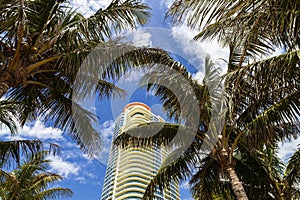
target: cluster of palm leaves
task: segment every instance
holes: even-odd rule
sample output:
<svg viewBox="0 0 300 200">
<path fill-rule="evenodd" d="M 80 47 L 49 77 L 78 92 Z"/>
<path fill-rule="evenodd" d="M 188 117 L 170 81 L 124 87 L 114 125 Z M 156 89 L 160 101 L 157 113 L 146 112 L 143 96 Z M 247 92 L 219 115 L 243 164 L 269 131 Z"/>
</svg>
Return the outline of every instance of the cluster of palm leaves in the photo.
<svg viewBox="0 0 300 200">
<path fill-rule="evenodd" d="M 0 196 L 2 200 L 21 200 L 32 199 L 36 200 L 47 199 L 58 199 L 61 197 L 68 197 L 73 194 L 71 190 L 67 188 L 58 187 L 54 187 L 48 188 L 63 178 L 61 176 L 50 172 L 46 172 L 48 165 L 51 161 L 46 159 L 46 155 L 50 152 L 41 151 L 34 154 L 34 156 L 24 162 L 11 172 L 7 172 L 2 170 L 0 171 L 1 179 Z"/>
<path fill-rule="evenodd" d="M 202 84 L 195 81 L 185 68 L 160 49 L 134 47 L 128 52 L 120 45 L 118 59 L 107 60 L 107 64 L 103 63 L 102 78 L 97 82 L 95 94 L 101 97 L 110 97 L 115 93 L 120 94 L 121 89 L 108 80 L 116 80 L 133 67 L 140 67 L 149 63 L 162 64 L 169 67 L 185 77 L 191 87 L 187 88 L 183 85 L 177 84 L 183 98 L 193 89 L 197 99 L 197 105 L 189 110 L 182 110 L 178 97 L 160 83 L 174 81 L 174 77 L 160 76 L 156 73 L 149 74 L 143 79 L 150 82 L 149 86 L 161 100 L 170 117 L 186 122 L 185 126 L 170 124 L 164 124 L 160 132 L 152 138 L 133 138 L 125 133 L 116 141 L 125 145 L 129 142 L 144 146 L 154 144 L 167 144 L 175 137 L 179 127 L 189 134 L 189 121 L 199 121 L 199 128 L 192 143 L 187 150 L 175 152 L 180 157 L 172 163 L 162 167 L 150 183 L 145 194 L 145 199 L 151 199 L 157 187 L 167 187 L 172 180 L 181 181 L 189 179 L 194 199 L 299 199 L 299 167 L 300 161 L 299 150 L 292 157 L 285 168 L 276 155 L 279 142 L 296 137 L 299 133 L 299 119 L 300 113 L 299 102 L 300 16 L 300 3 L 289 0 L 252 0 L 246 1 L 228 0 L 176 0 L 168 12 L 174 24 L 187 22 L 190 27 L 199 31 L 194 40 L 215 40 L 229 49 L 228 72 L 219 79 L 225 87 L 225 103 L 228 110 L 224 112 L 225 122 L 221 130 L 215 135 L 217 143 L 212 148 L 202 152 L 204 142 L 211 124 L 213 99 L 209 86 L 218 73 L 210 59 L 206 60 L 207 75 Z M 118 44 L 121 40 L 113 41 L 110 36 L 119 31 L 145 24 L 149 19 L 149 6 L 134 0 L 114 1 L 105 9 L 100 9 L 93 15 L 87 18 L 74 10 L 63 0 L 0 0 L 0 97 L 5 99 L 0 101 L 0 125 L 8 127 L 12 134 L 16 134 L 16 121 L 22 126 L 29 120 L 39 118 L 69 133 L 86 153 L 92 153 L 101 147 L 100 138 L 92 123 L 97 121 L 97 117 L 72 101 L 76 76 L 84 59 L 98 45 L 103 47 Z M 22 152 L 31 157 L 45 148 L 45 143 L 38 141 L 1 141 L 0 147 L 1 167 L 14 161 L 20 162 Z M 22 167 L 12 175 L 3 173 L 1 180 L 12 180 L 22 171 Z M 154 128 L 160 124 L 147 124 L 132 130 L 137 132 Z M 276 47 L 284 49 L 282 55 L 270 56 Z M 188 112 L 198 112 L 200 117 L 194 120 Z M 80 112 L 81 120 L 74 118 Z M 148 67 L 159 67 L 159 65 L 149 65 Z M 49 144 L 57 151 L 57 146 Z"/>
<path fill-rule="evenodd" d="M 208 81 L 213 79 L 210 72 L 215 71 L 212 61 L 207 60 L 206 64 L 208 71 L 203 83 L 196 82 L 186 72 L 182 73 L 189 81 L 197 95 L 198 103 L 193 109 L 200 111 L 199 129 L 195 136 L 194 141 L 187 150 L 180 152 L 179 158 L 167 166 L 163 165 L 148 186 L 143 199 L 152 199 L 155 192 L 158 188 L 168 187 L 171 181 L 180 181 L 189 180 L 194 199 L 298 199 L 300 194 L 299 185 L 299 150 L 291 157 L 286 166 L 279 159 L 277 154 L 279 142 L 295 138 L 299 135 L 300 103 L 299 82 L 300 74 L 300 52 L 299 48 L 300 36 L 300 2 L 285 0 L 257 0 L 243 1 L 231 0 L 227 1 L 211 0 L 176 0 L 167 13 L 175 24 L 187 23 L 192 29 L 200 31 L 194 38 L 195 41 L 216 40 L 222 45 L 229 48 L 229 57 L 227 61 L 228 69 L 226 74 L 221 76 L 225 89 L 224 95 L 227 109 L 224 126 L 216 135 L 216 144 L 210 149 L 203 149 L 204 141 L 210 128 L 211 112 L 214 99 L 210 98 Z M 167 144 L 175 138 L 180 125 L 165 124 L 158 134 L 150 138 L 142 138 L 138 136 L 138 132 L 154 130 L 160 124 L 152 123 L 133 128 L 117 138 L 116 144 L 148 146 L 154 144 Z M 178 98 L 160 83 L 167 81 L 175 81 L 170 77 L 166 76 L 162 79 L 150 79 L 156 76 L 148 73 L 146 80 L 151 80 L 148 88 L 154 90 L 161 100 L 169 116 L 180 119 L 185 111 L 181 109 Z M 279 55 L 271 55 L 275 48 L 281 48 L 283 52 Z M 179 86 L 181 93 L 187 95 L 190 91 L 183 86 Z M 189 127 L 187 122 L 183 127 L 187 130 L 185 134 L 189 134 Z M 186 122 L 195 119 L 187 118 L 182 120 Z M 182 145 L 180 140 L 177 145 Z"/>
<path fill-rule="evenodd" d="M 147 23 L 149 19 L 149 7 L 137 0 L 127 0 L 123 1 L 113 0 L 106 9 L 99 9 L 93 16 L 85 17 L 72 8 L 67 1 L 61 0 L 0 0 L 0 125 L 9 129 L 12 135 L 17 134 L 17 127 L 22 127 L 27 121 L 39 119 L 61 129 L 65 132 L 70 134 L 85 153 L 91 154 L 101 148 L 101 142 L 97 131 L 91 125 L 98 120 L 97 116 L 78 105 L 72 99 L 75 79 L 82 62 L 91 51 L 98 45 L 107 46 L 118 41 L 112 41 L 111 36 L 122 30 L 135 27 Z M 34 171 L 45 169 L 40 163 L 34 169 L 34 162 L 38 162 L 35 154 L 46 149 L 56 153 L 58 149 L 57 145 L 45 143 L 39 140 L 16 140 L 12 141 L 0 140 L 0 146 L 1 168 L 19 166 L 13 174 L 1 173 L 3 189 L 1 194 L 14 195 L 14 190 L 22 191 L 17 188 L 10 191 L 15 186 L 9 185 L 12 180 L 18 181 L 16 176 L 29 167 Z M 104 76 L 109 76 L 111 80 L 119 77 L 131 66 L 138 66 L 142 63 L 150 62 L 141 56 L 136 55 L 143 55 L 149 59 L 156 59 L 159 54 L 165 57 L 170 58 L 160 50 L 143 48 L 137 48 L 125 55 L 120 56 L 118 60 L 108 61 Z M 95 93 L 101 97 L 108 97 L 120 90 L 114 84 L 106 81 L 102 76 L 103 80 L 98 81 Z M 22 158 L 33 157 L 32 161 L 20 167 Z M 19 197 L 8 196 L 7 199 L 19 199 Z M 80 120 L 73 117 L 80 112 Z M 33 199 L 27 196 L 20 199 Z M 31 188 L 37 192 L 36 188 Z"/>
<path fill-rule="evenodd" d="M 148 22 L 150 15 L 148 6 L 136 0 L 113 0 L 106 9 L 99 9 L 93 16 L 85 17 L 76 11 L 65 0 L 0 0 L 0 124 L 1 128 L 7 127 L 12 135 L 17 134 L 18 128 L 23 126 L 26 122 L 37 119 L 61 129 L 66 133 L 70 134 L 85 153 L 92 154 L 101 149 L 101 142 L 98 132 L 92 125 L 98 122 L 98 116 L 88 111 L 71 99 L 74 93 L 86 90 L 86 82 L 89 77 L 82 77 L 82 87 L 74 88 L 75 82 L 82 63 L 93 49 L 99 47 L 103 49 L 99 53 L 106 58 L 105 62 L 101 61 L 97 69 L 93 68 L 95 72 L 102 71 L 102 76 L 97 75 L 96 89 L 93 93 L 101 98 L 119 94 L 123 91 L 107 80 L 116 80 L 133 67 L 144 66 L 149 63 L 174 62 L 167 53 L 159 49 L 139 47 L 135 47 L 122 41 L 122 39 L 112 39 L 112 35 L 129 28 L 134 28 Z M 0 139 L 0 149 L 1 169 L 17 167 L 21 170 L 26 168 L 27 164 L 21 165 L 24 158 L 33 160 L 28 162 L 32 164 L 36 159 L 36 153 L 46 149 L 55 154 L 60 150 L 57 145 L 37 140 L 17 140 L 9 141 Z M 6 187 L 10 180 L 17 178 L 12 174 L 11 176 L 3 171 L 1 175 L 1 184 L 3 191 L 1 198 L 20 198 L 18 197 L 8 197 L 13 186 Z M 118 53 L 118 57 L 110 60 L 110 55 L 105 55 L 110 47 L 114 47 Z M 57 196 L 55 196 L 47 196 L 53 198 Z"/>
<path fill-rule="evenodd" d="M 71 134 L 84 151 L 91 152 L 99 147 L 100 143 L 97 132 L 91 127 L 90 123 L 85 124 L 84 128 L 89 130 L 83 130 L 83 126 L 79 123 L 75 124 L 72 111 L 72 94 L 74 82 L 81 63 L 91 50 L 100 44 L 105 44 L 112 34 L 123 29 L 133 27 L 147 22 L 149 15 L 147 6 L 138 2 L 131 0 L 122 2 L 115 0 L 105 9 L 100 9 L 93 15 L 87 18 L 73 9 L 64 1 L 48 1 L 44 0 L 38 1 L 11 1 L 1 0 L 0 5 L 1 14 L 0 21 L 0 58 L 0 96 L 18 103 L 19 115 L 17 116 L 22 126 L 27 121 L 39 117 L 46 121 L 50 121 L 56 127 L 58 127 Z M 99 82 L 102 96 L 109 96 L 115 88 L 103 81 Z M 77 112 L 81 112 L 84 121 L 98 120 L 92 114 L 77 106 Z M 113 71 L 111 76 L 118 76 L 117 72 Z M 89 134 L 84 135 L 85 132 L 89 132 Z"/>
</svg>

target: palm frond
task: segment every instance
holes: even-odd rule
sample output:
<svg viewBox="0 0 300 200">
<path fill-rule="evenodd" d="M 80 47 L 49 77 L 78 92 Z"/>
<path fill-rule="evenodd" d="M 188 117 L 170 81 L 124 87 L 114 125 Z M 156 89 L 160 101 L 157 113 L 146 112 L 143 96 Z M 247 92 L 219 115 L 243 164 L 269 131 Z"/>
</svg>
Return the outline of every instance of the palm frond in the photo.
<svg viewBox="0 0 300 200">
<path fill-rule="evenodd" d="M 217 161 L 213 156 L 207 156 L 206 158 L 202 159 L 197 168 L 197 172 L 193 175 L 190 181 L 191 189 L 194 198 L 199 199 L 214 199 L 214 196 L 217 195 L 222 196 L 221 191 L 224 191 L 224 186 L 226 189 L 226 183 L 225 178 L 222 182 L 221 179 L 222 177 L 220 176 L 221 172 L 221 170 Z"/>
<path fill-rule="evenodd" d="M 207 110 L 206 103 L 208 99 L 208 94 L 207 87 L 199 84 L 194 80 L 192 79 L 192 75 L 185 69 L 181 63 L 168 59 L 167 62 L 162 62 L 158 60 L 159 65 L 152 67 L 150 72 L 145 75 L 140 81 L 140 85 L 146 85 L 148 91 L 152 91 L 158 97 L 163 104 L 163 106 L 166 111 L 169 118 L 172 118 L 181 123 L 184 122 L 188 126 L 199 120 L 194 118 L 200 116 L 201 120 L 207 122 L 208 116 Z M 199 106 L 199 109 L 186 105 L 192 105 Z M 200 109 L 201 115 L 199 112 Z"/>
<path fill-rule="evenodd" d="M 270 144 L 265 146 L 262 150 L 255 149 L 254 147 L 250 145 L 248 141 L 241 140 L 235 153 L 234 160 L 237 173 L 240 179 L 243 183 L 246 191 L 250 199 L 254 198 L 267 199 L 279 199 L 282 192 L 281 186 L 283 178 L 284 168 L 285 167 L 276 154 L 278 150 Z"/>
<path fill-rule="evenodd" d="M 152 199 L 155 193 L 158 189 L 161 191 L 164 189 L 169 187 L 172 182 L 178 183 L 182 181 L 187 180 L 192 174 L 194 168 L 198 162 L 202 157 L 207 155 L 201 155 L 200 151 L 201 143 L 197 140 L 190 145 L 188 149 L 184 149 L 184 151 L 180 148 L 173 152 L 168 156 L 166 160 L 164 160 L 162 165 L 155 176 L 151 180 L 146 189 L 143 199 Z M 175 160 L 172 159 L 173 155 L 178 153 L 182 154 Z M 172 162 L 169 162 L 168 158 L 172 160 Z M 166 164 L 163 163 L 168 163 Z"/>
<path fill-rule="evenodd" d="M 299 16 L 300 4 L 294 3 L 290 0 L 284 1 L 277 0 L 272 2 L 264 0 L 258 1 L 237 1 L 239 0 L 225 1 L 220 2 L 216 0 L 211 1 L 205 0 L 195 0 L 191 1 L 180 0 L 175 1 L 168 12 L 168 16 L 171 16 L 173 23 L 183 23 L 186 19 L 189 26 L 193 29 L 200 29 L 204 31 L 197 38 L 213 37 L 216 38 L 221 37 L 226 40 L 226 37 L 230 34 L 241 35 L 245 34 L 247 39 L 249 35 L 252 39 L 259 38 L 255 40 L 247 40 L 242 46 L 248 49 L 248 44 L 254 44 L 260 48 L 270 47 L 270 42 L 276 45 L 284 45 L 282 46 L 293 48 L 299 44 Z M 266 29 L 271 30 L 271 32 L 265 31 Z"/>
<path fill-rule="evenodd" d="M 21 158 L 24 156 L 28 158 L 32 157 L 34 154 L 40 151 L 44 150 L 48 150 L 54 153 L 54 155 L 58 153 L 59 153 L 59 149 L 58 145 L 50 143 L 44 143 L 39 140 L 18 140 L 14 141 L 0 141 L 0 159 L 1 163 L 0 168 L 7 167 L 15 166 L 14 162 L 18 165 L 20 165 Z"/>
<path fill-rule="evenodd" d="M 73 194 L 72 190 L 68 189 L 69 188 L 56 187 L 55 188 L 51 188 L 37 194 L 32 197 L 32 199 L 36 200 L 45 199 L 61 199 L 62 197 L 67 198 L 72 196 Z"/>
<path fill-rule="evenodd" d="M 251 136 L 247 139 L 253 138 L 253 141 L 267 142 L 269 140 L 273 140 L 272 137 L 276 140 L 282 140 L 287 137 L 295 137 L 299 131 L 299 118 L 300 114 L 299 103 L 300 96 L 299 89 L 299 51 L 294 51 L 266 59 L 249 65 L 237 70 L 233 71 L 228 74 L 227 85 L 227 90 L 232 97 L 233 97 L 232 102 L 234 102 L 235 122 L 238 128 L 243 131 L 246 135 Z"/>
<path fill-rule="evenodd" d="M 71 190 L 67 188 L 57 187 L 51 187 L 53 184 L 62 179 L 62 177 L 56 174 L 46 172 L 50 160 L 47 160 L 46 157 L 49 152 L 47 151 L 40 151 L 35 153 L 32 157 L 26 160 L 19 166 L 10 173 L 5 172 L 1 170 L 1 192 L 2 190 L 1 197 L 3 199 L 34 199 L 39 200 L 48 198 L 52 198 L 56 199 L 62 197 L 62 196 L 67 197 L 71 196 L 73 194 Z"/>
<path fill-rule="evenodd" d="M 201 148 L 205 137 L 205 133 L 199 130 L 195 133 L 187 128 L 179 125 L 155 122 L 152 123 L 140 125 L 125 131 L 114 141 L 114 145 L 122 146 L 122 148 L 133 147 L 140 147 L 163 146 L 164 148 L 168 147 L 169 143 L 172 142 L 172 147 L 177 146 L 176 150 L 172 149 L 168 157 L 163 162 L 155 177 L 150 182 L 144 195 L 144 199 L 152 199 L 155 192 L 159 188 L 160 192 L 165 188 L 169 187 L 170 183 L 175 181 L 176 182 L 183 181 L 189 177 L 192 173 L 193 168 L 206 154 Z M 154 135 L 149 137 L 148 133 L 157 133 Z M 187 138 L 192 137 L 193 141 L 187 141 Z M 181 131 L 181 134 L 177 133 Z"/>
<path fill-rule="evenodd" d="M 166 146 L 172 141 L 172 145 L 179 146 L 185 146 L 190 143 L 190 139 L 186 139 L 191 137 L 191 139 L 196 138 L 199 140 L 204 140 L 205 134 L 198 130 L 196 133 L 193 129 L 188 129 L 188 127 L 184 127 L 180 125 L 168 123 L 158 122 L 151 122 L 153 123 L 142 124 L 136 127 L 130 128 L 129 130 L 125 130 L 122 134 L 115 139 L 114 144 L 115 145 L 125 148 L 129 145 L 131 146 L 146 147 L 156 145 L 160 146 L 161 145 Z M 153 135 L 149 135 L 149 133 L 156 133 Z M 173 140 L 175 138 L 176 136 L 176 140 Z"/>
<path fill-rule="evenodd" d="M 127 28 L 131 28 L 147 23 L 149 18 L 148 6 L 135 0 L 129 0 L 123 1 L 115 0 L 105 9 L 100 9 L 93 16 L 86 18 L 68 6 L 65 1 L 50 1 L 45 0 L 33 1 L 24 0 L 20 1 L 11 1 L 1 0 L 0 11 L 0 58 L 0 97 L 6 93 L 8 98 L 21 101 L 21 122 L 23 126 L 27 119 L 34 119 L 39 116 L 47 121 L 52 121 L 55 127 L 61 128 L 72 135 L 85 152 L 99 150 L 100 140 L 97 132 L 92 126 L 93 122 L 97 123 L 97 117 L 74 103 L 73 106 L 76 111 L 72 112 L 72 97 L 75 78 L 84 59 L 98 43 L 104 43 L 115 33 Z M 113 83 L 109 83 L 102 77 L 95 83 L 99 98 L 110 96 L 110 92 L 122 92 Z M 81 116 L 82 120 L 75 119 Z"/>
<path fill-rule="evenodd" d="M 290 187 L 293 186 L 297 187 L 297 186 L 300 182 L 300 171 L 299 167 L 300 161 L 300 152 L 299 147 L 297 150 L 290 158 L 287 165 L 285 174 L 285 178 L 290 186 Z"/>
<path fill-rule="evenodd" d="M 12 135 L 15 135 L 17 133 L 17 129 L 16 120 L 17 120 L 19 116 L 16 114 L 17 106 L 18 105 L 16 102 L 5 100 L 1 100 L 0 103 L 0 128 L 4 128 L 5 127 L 9 128 L 10 131 Z"/>
</svg>

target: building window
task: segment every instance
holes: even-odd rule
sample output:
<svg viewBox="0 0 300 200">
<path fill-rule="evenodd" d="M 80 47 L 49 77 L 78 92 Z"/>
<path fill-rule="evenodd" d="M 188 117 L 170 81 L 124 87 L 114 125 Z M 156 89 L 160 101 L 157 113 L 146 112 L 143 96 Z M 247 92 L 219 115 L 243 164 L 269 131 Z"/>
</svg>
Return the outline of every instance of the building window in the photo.
<svg viewBox="0 0 300 200">
<path fill-rule="evenodd" d="M 137 112 L 131 115 L 131 117 L 132 117 L 136 115 L 142 115 L 143 117 L 144 114 L 140 112 Z"/>
</svg>

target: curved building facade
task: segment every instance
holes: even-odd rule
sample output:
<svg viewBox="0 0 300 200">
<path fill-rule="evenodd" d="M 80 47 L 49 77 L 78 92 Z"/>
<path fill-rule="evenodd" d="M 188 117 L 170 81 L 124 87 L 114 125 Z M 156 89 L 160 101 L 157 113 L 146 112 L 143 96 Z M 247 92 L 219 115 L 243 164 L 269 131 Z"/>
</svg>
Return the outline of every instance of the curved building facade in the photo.
<svg viewBox="0 0 300 200">
<path fill-rule="evenodd" d="M 119 148 L 111 148 L 107 167 L 102 192 L 101 200 L 138 200 L 142 198 L 146 188 L 151 179 L 156 173 L 162 162 L 168 155 L 167 151 L 163 147 L 145 148 L 130 147 L 123 149 L 118 147 Z M 116 121 L 115 128 L 113 135 L 113 139 L 114 139 L 125 130 L 127 130 L 131 128 L 144 123 L 164 121 L 161 117 L 153 114 L 148 106 L 139 102 L 134 102 L 127 105 L 119 116 Z M 180 200 L 179 189 L 178 184 L 172 183 L 168 189 L 156 192 L 155 196 L 155 200 Z"/>
</svg>

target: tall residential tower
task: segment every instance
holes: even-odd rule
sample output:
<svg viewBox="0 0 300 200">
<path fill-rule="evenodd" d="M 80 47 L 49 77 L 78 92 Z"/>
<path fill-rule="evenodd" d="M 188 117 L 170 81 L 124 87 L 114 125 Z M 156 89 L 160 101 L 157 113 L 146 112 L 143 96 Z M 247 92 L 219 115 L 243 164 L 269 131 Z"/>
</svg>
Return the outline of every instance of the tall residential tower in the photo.
<svg viewBox="0 0 300 200">
<path fill-rule="evenodd" d="M 163 160 L 167 157 L 168 153 L 163 147 L 145 148 L 130 147 L 123 149 L 119 147 L 115 148 L 111 148 L 103 187 L 101 200 L 138 200 L 142 198 L 146 188 L 151 179 L 156 173 Z M 134 102 L 127 105 L 119 116 L 116 121 L 115 128 L 113 135 L 113 140 L 120 135 L 123 131 L 144 123 L 155 122 L 163 122 L 164 120 L 159 116 L 154 115 L 148 106 L 139 102 Z M 169 188 L 163 191 L 155 193 L 155 200 L 180 200 L 178 184 L 172 183 Z"/>
</svg>

